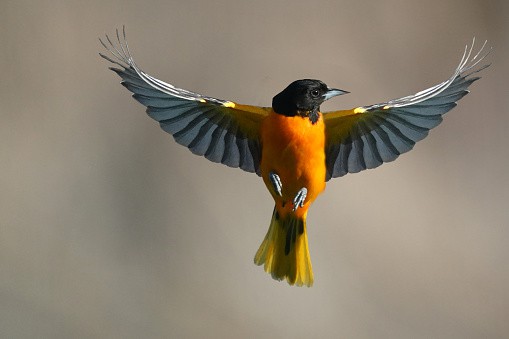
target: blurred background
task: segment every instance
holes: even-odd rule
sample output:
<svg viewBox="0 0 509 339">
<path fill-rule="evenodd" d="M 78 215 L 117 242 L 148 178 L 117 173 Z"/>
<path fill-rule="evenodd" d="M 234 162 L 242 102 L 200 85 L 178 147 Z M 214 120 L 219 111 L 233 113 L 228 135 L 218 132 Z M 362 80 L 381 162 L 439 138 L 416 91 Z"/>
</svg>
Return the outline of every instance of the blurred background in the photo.
<svg viewBox="0 0 509 339">
<path fill-rule="evenodd" d="M 45 1 L 3 0 L 0 4 L 0 114 L 0 338 L 245 338 L 509 338 L 509 157 L 508 144 L 509 2 L 502 0 L 354 1 Z M 273 204 L 259 176 L 206 161 L 180 146 L 143 112 L 98 53 L 103 50 L 97 39 L 125 23 L 131 50 L 141 68 L 158 78 L 190 90 L 243 103 L 268 106 L 273 96 L 295 79 L 311 77 L 351 92 L 322 106 L 323 110 L 357 107 L 411 94 L 448 78 L 473 36 L 495 47 L 488 60 L 494 63 L 438 128 L 408 154 L 380 168 L 330 181 L 327 189 L 310 211 L 308 223 L 315 282 L 313 288 L 297 288 L 271 279 L 252 259 L 267 230 Z"/>
</svg>

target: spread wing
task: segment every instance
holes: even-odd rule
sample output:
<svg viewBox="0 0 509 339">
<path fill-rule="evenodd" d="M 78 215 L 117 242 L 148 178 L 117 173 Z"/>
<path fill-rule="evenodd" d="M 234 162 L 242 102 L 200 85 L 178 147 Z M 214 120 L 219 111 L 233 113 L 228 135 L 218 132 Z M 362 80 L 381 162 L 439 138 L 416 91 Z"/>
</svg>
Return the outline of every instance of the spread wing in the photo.
<svg viewBox="0 0 509 339">
<path fill-rule="evenodd" d="M 269 109 L 255 106 L 242 105 L 230 101 L 213 98 L 179 88 L 157 79 L 142 71 L 135 63 L 130 53 L 125 36 L 124 28 L 122 41 L 117 29 L 116 33 L 118 44 L 114 44 L 107 35 L 107 44 L 100 39 L 103 46 L 111 53 L 112 58 L 100 53 L 102 57 L 120 67 L 109 67 L 122 78 L 121 84 L 133 93 L 133 97 L 147 108 L 146 112 L 150 117 L 159 122 L 162 129 L 172 135 L 178 143 L 187 147 L 195 154 L 204 156 L 211 161 L 221 163 L 231 167 L 238 167 L 249 172 L 254 172 L 260 175 L 259 168 L 261 152 L 260 133 L 261 121 L 267 116 Z"/>
<path fill-rule="evenodd" d="M 468 93 L 468 87 L 480 77 L 471 76 L 490 65 L 474 68 L 489 54 L 490 50 L 482 54 L 486 41 L 479 51 L 471 58 L 474 42 L 470 48 L 466 47 L 459 65 L 452 76 L 447 80 L 430 88 L 409 96 L 374 105 L 359 107 L 354 109 L 324 113 L 324 120 L 326 131 L 326 144 L 325 148 L 327 173 L 326 180 L 343 175 L 377 167 L 383 163 L 395 160 L 399 155 L 412 149 L 416 142 L 426 137 L 429 130 L 437 126 L 442 120 L 442 115 L 456 106 L 456 102 Z"/>
</svg>

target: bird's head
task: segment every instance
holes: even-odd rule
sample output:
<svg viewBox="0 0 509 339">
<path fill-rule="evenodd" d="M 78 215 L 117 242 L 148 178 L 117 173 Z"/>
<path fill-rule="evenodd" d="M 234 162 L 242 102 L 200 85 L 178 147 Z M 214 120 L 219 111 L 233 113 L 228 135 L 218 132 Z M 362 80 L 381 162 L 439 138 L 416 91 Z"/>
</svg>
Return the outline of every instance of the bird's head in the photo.
<svg viewBox="0 0 509 339">
<path fill-rule="evenodd" d="M 272 107 L 276 113 L 288 116 L 304 116 L 309 118 L 313 124 L 318 120 L 318 113 L 320 109 L 320 105 L 325 101 L 335 96 L 345 94 L 350 92 L 329 88 L 323 81 L 308 79 L 302 79 L 293 82 L 281 92 L 274 97 L 272 103 Z"/>
</svg>

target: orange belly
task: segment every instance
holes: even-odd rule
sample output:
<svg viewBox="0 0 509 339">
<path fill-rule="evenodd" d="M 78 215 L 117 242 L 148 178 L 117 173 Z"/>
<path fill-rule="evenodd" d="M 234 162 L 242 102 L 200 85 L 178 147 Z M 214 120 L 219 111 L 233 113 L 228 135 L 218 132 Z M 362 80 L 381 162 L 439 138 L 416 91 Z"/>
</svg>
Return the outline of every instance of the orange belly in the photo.
<svg viewBox="0 0 509 339">
<path fill-rule="evenodd" d="M 292 201 L 299 190 L 304 187 L 308 190 L 304 206 L 296 211 L 297 217 L 305 214 L 310 205 L 325 188 L 325 179 L 326 173 L 324 148 L 325 138 L 323 118 L 321 114 L 318 121 L 314 124 L 306 117 L 288 117 L 272 112 L 263 122 L 261 135 L 262 143 L 261 171 L 264 182 L 274 198 L 278 212 L 283 216 L 292 211 L 293 207 Z M 278 196 L 275 192 L 269 178 L 269 172 L 274 172 L 279 175 L 282 183 L 282 197 Z"/>
</svg>

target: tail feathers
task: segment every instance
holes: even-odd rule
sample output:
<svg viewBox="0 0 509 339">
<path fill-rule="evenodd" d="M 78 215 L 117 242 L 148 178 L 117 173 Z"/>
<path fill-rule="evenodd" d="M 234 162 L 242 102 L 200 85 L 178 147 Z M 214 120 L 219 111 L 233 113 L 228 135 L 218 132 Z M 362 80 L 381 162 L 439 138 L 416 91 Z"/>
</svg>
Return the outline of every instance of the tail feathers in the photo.
<svg viewBox="0 0 509 339">
<path fill-rule="evenodd" d="M 284 219 L 281 219 L 276 210 L 274 210 L 269 229 L 255 256 L 254 261 L 256 265 L 264 265 L 265 271 L 271 274 L 274 279 L 279 280 L 286 279 L 290 285 L 305 286 L 311 287 L 313 283 L 313 273 L 309 253 L 306 229 L 306 216 L 299 218 L 291 214 L 287 215 Z"/>
</svg>

